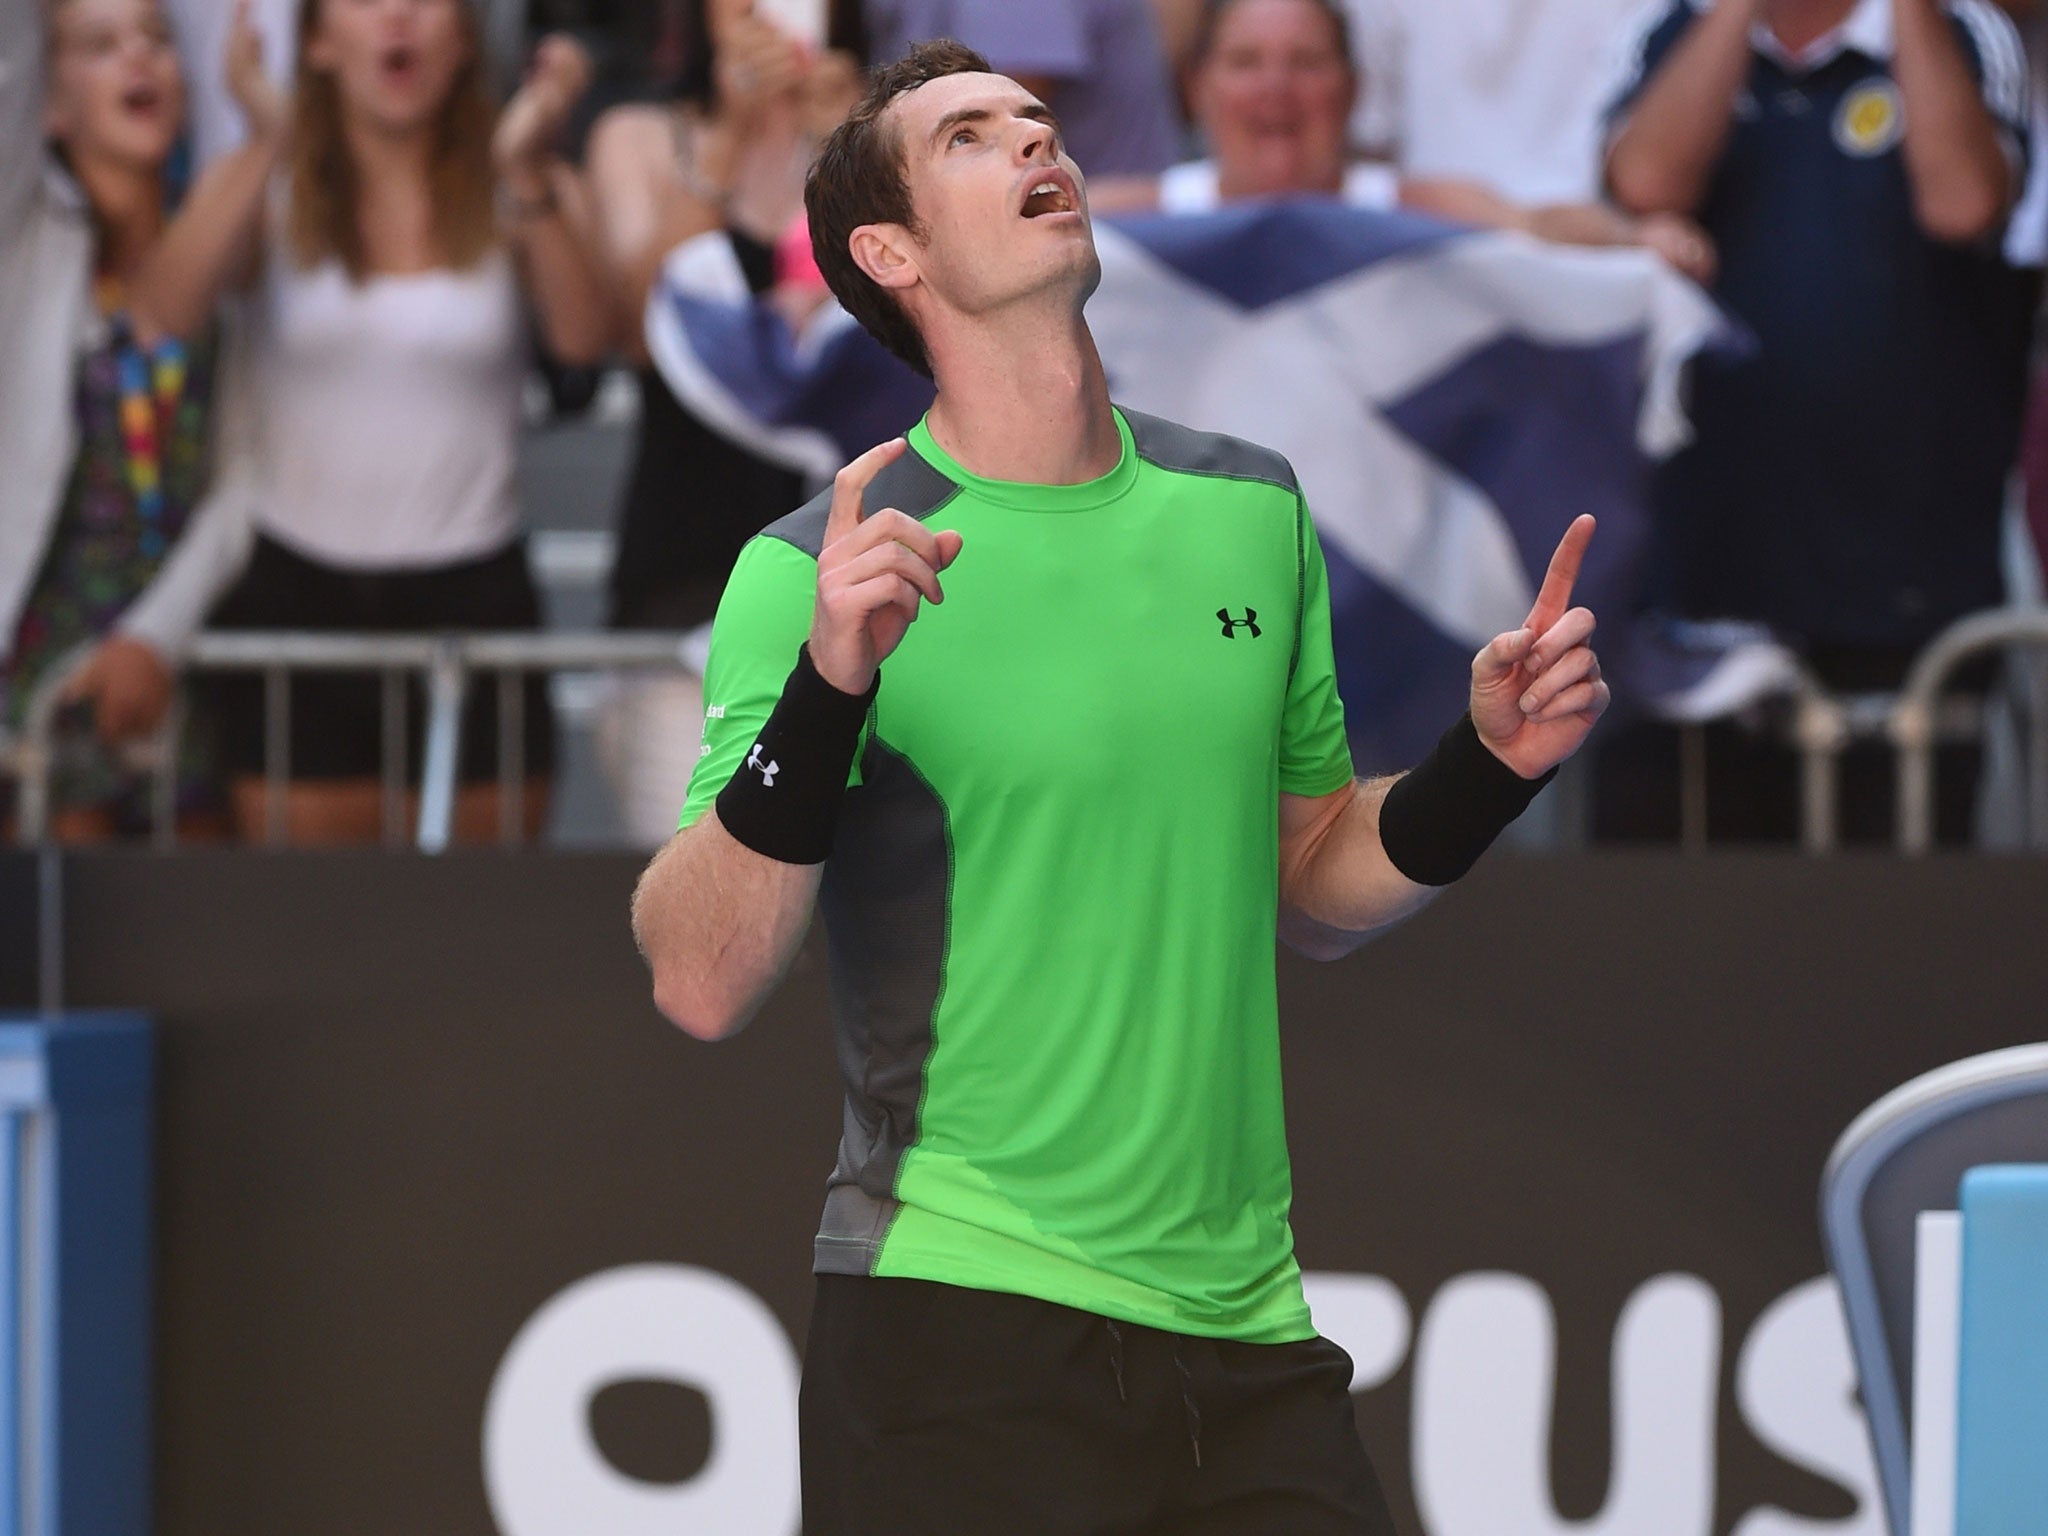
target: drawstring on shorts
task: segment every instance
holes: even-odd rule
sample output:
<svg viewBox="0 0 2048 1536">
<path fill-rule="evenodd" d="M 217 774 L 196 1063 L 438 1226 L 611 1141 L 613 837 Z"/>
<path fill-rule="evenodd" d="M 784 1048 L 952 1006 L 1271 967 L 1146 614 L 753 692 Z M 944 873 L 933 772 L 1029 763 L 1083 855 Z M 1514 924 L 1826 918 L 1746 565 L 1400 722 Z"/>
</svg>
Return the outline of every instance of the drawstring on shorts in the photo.
<svg viewBox="0 0 2048 1536">
<path fill-rule="evenodd" d="M 1174 1364 L 1181 1382 L 1181 1396 L 1195 1468 L 1199 1470 L 1202 1465 L 1200 1441 L 1201 1415 L 1194 1398 L 1191 1375 L 1181 1353 L 1182 1340 L 1177 1336 L 1169 1335 Z M 1110 1364 L 1121 1403 L 1129 1403 L 1124 1372 L 1125 1339 L 1122 1326 L 1115 1319 L 1105 1319 L 1110 1345 Z"/>
<path fill-rule="evenodd" d="M 1191 1376 L 1181 1354 L 1181 1339 L 1175 1335 L 1172 1346 L 1173 1359 L 1182 1383 L 1182 1400 L 1187 1420 L 1195 1468 L 1199 1470 L 1202 1465 L 1200 1442 L 1201 1420 L 1200 1411 L 1194 1400 Z"/>
</svg>

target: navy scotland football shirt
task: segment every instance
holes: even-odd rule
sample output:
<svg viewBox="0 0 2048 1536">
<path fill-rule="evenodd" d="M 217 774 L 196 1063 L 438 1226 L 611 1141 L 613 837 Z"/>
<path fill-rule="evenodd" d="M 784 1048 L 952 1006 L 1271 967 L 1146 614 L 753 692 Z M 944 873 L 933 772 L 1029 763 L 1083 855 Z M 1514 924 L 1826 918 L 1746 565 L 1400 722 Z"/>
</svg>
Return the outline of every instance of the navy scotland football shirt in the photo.
<svg viewBox="0 0 2048 1536">
<path fill-rule="evenodd" d="M 1891 73 L 1891 0 L 1862 0 L 1843 28 L 1796 61 L 1760 29 L 1728 142 L 1697 216 L 1720 251 L 1715 295 L 1754 338 L 1739 354 L 1702 357 L 1694 368 L 1692 410 L 1697 439 L 1659 472 L 1653 594 L 1661 606 L 1692 616 L 1757 618 L 1816 646 L 1915 647 L 1959 615 L 2000 601 L 1999 521 L 2023 406 L 2031 282 L 2003 261 L 1997 235 L 1969 249 L 1939 244 L 1919 230 L 1903 157 L 1904 105 Z M 1985 0 L 1955 0 L 1950 21 L 2021 176 L 2024 169 L 2028 85 L 2016 30 Z M 1617 124 L 1703 6 L 1679 0 L 1647 26 L 1611 120 Z"/>
</svg>

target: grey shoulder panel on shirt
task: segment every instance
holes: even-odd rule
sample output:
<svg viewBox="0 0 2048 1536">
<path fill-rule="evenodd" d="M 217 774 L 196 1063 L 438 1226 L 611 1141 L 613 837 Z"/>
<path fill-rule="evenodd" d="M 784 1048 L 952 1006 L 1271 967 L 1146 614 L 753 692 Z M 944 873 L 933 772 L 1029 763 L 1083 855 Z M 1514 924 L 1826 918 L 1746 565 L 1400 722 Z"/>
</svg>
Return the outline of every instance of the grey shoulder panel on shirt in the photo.
<svg viewBox="0 0 2048 1536">
<path fill-rule="evenodd" d="M 928 1062 L 935 1043 L 935 1017 L 944 992 L 953 920 L 953 847 L 950 809 L 909 757 L 871 735 L 862 760 L 862 785 L 848 792 L 831 859 L 825 863 L 818 900 L 828 939 L 837 1052 L 846 1089 L 841 1146 L 816 1242 L 814 1266 L 819 1273 L 873 1273 L 900 1205 L 895 1193 L 904 1157 L 920 1138 Z"/>
<path fill-rule="evenodd" d="M 937 511 L 958 492 L 959 486 L 910 449 L 878 473 L 869 485 L 863 498 L 865 514 L 892 507 L 920 520 Z M 785 541 L 815 559 L 820 555 L 833 497 L 830 487 L 793 512 L 769 525 L 761 535 Z"/>
<path fill-rule="evenodd" d="M 1123 408 L 1139 456 L 1156 467 L 1173 472 L 1266 483 L 1299 494 L 1299 483 L 1291 465 L 1279 452 L 1233 437 L 1201 431 Z"/>
<path fill-rule="evenodd" d="M 798 509 L 769 524 L 757 537 L 772 538 L 788 543 L 815 559 L 821 552 L 832 496 L 829 489 L 812 498 Z"/>
</svg>

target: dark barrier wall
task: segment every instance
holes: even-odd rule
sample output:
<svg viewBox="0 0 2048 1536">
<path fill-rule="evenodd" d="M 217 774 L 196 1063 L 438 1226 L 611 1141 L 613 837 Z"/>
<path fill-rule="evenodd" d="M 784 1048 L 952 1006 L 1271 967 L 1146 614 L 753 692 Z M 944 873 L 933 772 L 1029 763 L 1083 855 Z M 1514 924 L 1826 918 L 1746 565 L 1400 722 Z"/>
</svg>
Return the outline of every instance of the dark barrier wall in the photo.
<svg viewBox="0 0 2048 1536">
<path fill-rule="evenodd" d="M 0 851 L 0 1011 L 27 1009 L 37 1005 L 36 987 L 39 905 L 36 859 L 26 854 Z"/>
<path fill-rule="evenodd" d="M 625 919 L 636 860 L 600 856 L 296 857 L 191 854 L 67 859 L 63 899 L 66 1004 L 146 1006 L 162 1025 L 160 1523 L 163 1536 L 692 1532 L 787 1531 L 786 1349 L 777 1330 L 748 1332 L 752 1293 L 799 1342 L 808 1305 L 809 1241 L 839 1122 L 815 950 L 751 1031 L 717 1048 L 688 1042 L 653 1014 Z M 1413 924 L 1337 966 L 1283 965 L 1298 1244 L 1321 1324 L 1359 1359 L 1359 1414 L 1406 1529 L 1438 1536 L 1540 1536 L 1595 1517 L 1598 1536 L 1762 1536 L 1879 1530 L 1837 1319 L 1815 1238 L 1815 1181 L 1832 1138 L 1862 1106 L 1907 1077 L 1954 1057 L 2038 1036 L 2048 978 L 2042 863 L 1654 859 L 1492 863 Z M 675 1360 L 714 1345 L 732 1351 L 723 1378 L 697 1380 Z M 703 1299 L 666 1316 L 660 1295 Z"/>
</svg>

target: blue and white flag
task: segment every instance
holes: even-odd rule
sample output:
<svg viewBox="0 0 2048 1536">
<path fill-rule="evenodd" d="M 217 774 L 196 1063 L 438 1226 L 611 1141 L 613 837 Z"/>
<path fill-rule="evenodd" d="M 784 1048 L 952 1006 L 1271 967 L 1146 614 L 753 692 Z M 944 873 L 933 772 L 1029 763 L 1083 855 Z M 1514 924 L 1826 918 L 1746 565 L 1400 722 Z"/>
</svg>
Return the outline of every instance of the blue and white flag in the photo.
<svg viewBox="0 0 2048 1536">
<path fill-rule="evenodd" d="M 1684 363 L 1725 324 L 1707 296 L 1645 251 L 1571 248 L 1308 198 L 1192 216 L 1153 216 L 1097 226 L 1104 277 L 1087 313 L 1119 404 L 1274 447 L 1295 465 L 1320 533 L 1329 569 L 1340 684 L 1362 772 L 1412 764 L 1464 705 L 1472 653 L 1525 616 L 1557 539 L 1575 515 L 1592 511 L 1602 523 L 1580 582 L 1581 601 L 1620 618 L 1633 608 L 1649 464 L 1686 440 L 1678 383 Z M 651 356 L 684 405 L 738 441 L 818 478 L 914 421 L 932 390 L 832 306 L 795 336 L 770 304 L 752 300 L 723 236 L 710 236 L 674 252 L 646 312 Z"/>
</svg>

